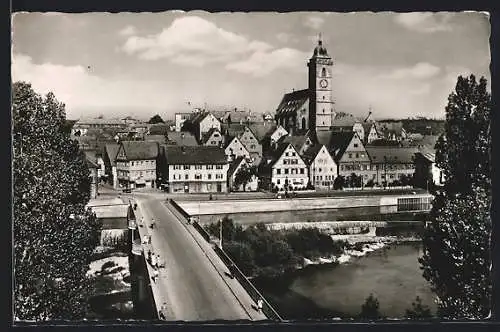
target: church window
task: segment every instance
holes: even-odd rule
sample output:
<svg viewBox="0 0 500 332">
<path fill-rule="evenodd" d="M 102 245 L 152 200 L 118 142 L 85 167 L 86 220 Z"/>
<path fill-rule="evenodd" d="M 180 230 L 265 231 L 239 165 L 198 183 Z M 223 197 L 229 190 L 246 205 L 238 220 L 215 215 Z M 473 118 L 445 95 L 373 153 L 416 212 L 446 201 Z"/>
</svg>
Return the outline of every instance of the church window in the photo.
<svg viewBox="0 0 500 332">
<path fill-rule="evenodd" d="M 323 100 L 325 99 L 325 96 L 322 96 Z"/>
<path fill-rule="evenodd" d="M 324 68 L 322 68 L 321 76 L 324 77 L 326 77 L 326 69 Z"/>
<path fill-rule="evenodd" d="M 322 113 L 325 113 L 325 109 L 321 110 L 324 112 Z"/>
</svg>

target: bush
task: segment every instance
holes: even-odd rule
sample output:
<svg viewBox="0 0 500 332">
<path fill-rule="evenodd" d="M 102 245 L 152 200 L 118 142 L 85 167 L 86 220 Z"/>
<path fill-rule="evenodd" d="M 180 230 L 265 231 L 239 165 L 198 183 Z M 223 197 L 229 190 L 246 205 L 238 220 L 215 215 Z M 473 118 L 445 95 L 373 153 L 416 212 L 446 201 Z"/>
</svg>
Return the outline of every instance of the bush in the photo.
<svg viewBox="0 0 500 332">
<path fill-rule="evenodd" d="M 374 294 L 370 294 L 361 308 L 361 313 L 360 311 L 359 317 L 363 319 L 378 319 L 382 318 L 382 317 L 379 311 L 379 301 L 372 295 Z"/>
<path fill-rule="evenodd" d="M 405 316 L 408 318 L 413 319 L 425 319 L 432 318 L 431 309 L 427 306 L 422 304 L 422 302 L 419 296 L 417 296 L 414 303 L 413 301 L 412 303 L 412 307 L 411 309 L 407 309 L 406 312 Z"/>
</svg>

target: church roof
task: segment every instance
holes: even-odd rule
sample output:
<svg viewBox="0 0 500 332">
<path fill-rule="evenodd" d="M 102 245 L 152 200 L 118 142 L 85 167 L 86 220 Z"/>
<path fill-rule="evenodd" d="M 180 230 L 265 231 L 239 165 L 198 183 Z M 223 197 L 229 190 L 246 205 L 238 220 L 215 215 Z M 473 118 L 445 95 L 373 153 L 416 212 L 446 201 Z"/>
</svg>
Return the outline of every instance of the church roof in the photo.
<svg viewBox="0 0 500 332">
<path fill-rule="evenodd" d="M 318 45 L 315 47 L 313 55 L 316 56 L 320 56 L 329 57 L 327 50 L 323 45 L 322 43 L 321 36 L 318 41 Z"/>
<path fill-rule="evenodd" d="M 285 94 L 282 99 L 276 111 L 277 114 L 284 113 L 288 113 L 296 111 L 305 103 L 309 100 L 310 93 L 308 89 L 300 90 Z"/>
</svg>

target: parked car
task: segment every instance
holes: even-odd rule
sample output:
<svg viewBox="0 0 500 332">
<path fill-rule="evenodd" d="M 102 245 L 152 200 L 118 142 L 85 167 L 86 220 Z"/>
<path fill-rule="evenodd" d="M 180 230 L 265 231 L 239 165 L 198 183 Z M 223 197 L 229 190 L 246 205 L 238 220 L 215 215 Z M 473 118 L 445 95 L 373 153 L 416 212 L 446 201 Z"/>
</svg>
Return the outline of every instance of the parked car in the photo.
<svg viewBox="0 0 500 332">
<path fill-rule="evenodd" d="M 129 188 L 126 188 L 122 190 L 124 191 L 122 192 L 126 193 L 130 193 L 133 191 Z"/>
</svg>

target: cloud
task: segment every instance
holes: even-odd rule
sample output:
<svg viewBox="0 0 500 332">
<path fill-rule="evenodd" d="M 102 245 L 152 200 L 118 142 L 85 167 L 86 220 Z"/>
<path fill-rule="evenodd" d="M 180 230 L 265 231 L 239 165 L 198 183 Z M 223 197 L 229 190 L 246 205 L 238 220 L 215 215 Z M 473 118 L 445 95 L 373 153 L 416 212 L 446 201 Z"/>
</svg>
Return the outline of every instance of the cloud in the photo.
<svg viewBox="0 0 500 332">
<path fill-rule="evenodd" d="M 21 54 L 13 54 L 12 75 L 14 81 L 28 81 L 38 93 L 45 94 L 52 91 L 60 101 L 65 103 L 68 117 L 73 117 L 77 114 L 99 113 L 103 110 L 125 112 L 135 109 L 158 109 L 167 103 L 163 87 L 158 82 L 117 80 L 110 80 L 94 75 L 83 66 L 67 66 L 48 63 L 38 64 L 34 63 L 31 57 Z"/>
<path fill-rule="evenodd" d="M 349 112 L 361 116 L 366 115 L 368 111 L 368 106 L 373 105 L 374 118 L 398 118 L 418 115 L 436 117 L 443 117 L 448 95 L 453 89 L 459 69 L 440 69 L 429 64 L 419 64 L 405 68 L 396 67 L 390 68 L 379 66 L 362 66 L 343 63 L 335 63 L 333 70 L 333 87 L 337 111 Z"/>
<path fill-rule="evenodd" d="M 441 69 L 438 67 L 428 63 L 422 62 L 411 67 L 401 68 L 394 69 L 388 73 L 382 75 L 383 77 L 391 79 L 427 79 L 432 77 L 440 73 Z"/>
<path fill-rule="evenodd" d="M 440 31 L 451 31 L 452 27 L 449 22 L 451 18 L 452 13 L 441 13 L 419 12 L 415 12 L 411 13 L 404 13 L 398 14 L 395 18 L 395 22 L 410 30 L 425 33 L 432 33 Z"/>
<path fill-rule="evenodd" d="M 317 16 L 309 16 L 304 20 L 303 24 L 307 27 L 311 28 L 315 30 L 319 29 L 324 23 L 325 22 L 324 18 Z"/>
<path fill-rule="evenodd" d="M 301 69 L 297 64 L 304 63 L 308 57 L 309 53 L 290 48 L 280 48 L 282 49 L 277 49 L 270 52 L 254 52 L 248 59 L 231 63 L 226 66 L 226 69 L 228 69 L 251 75 L 258 77 L 264 76 L 278 69 L 288 69 L 292 70 Z"/>
<path fill-rule="evenodd" d="M 276 37 L 280 42 L 288 44 L 289 43 L 293 42 L 297 42 L 298 40 L 298 38 L 288 33 L 279 33 L 275 35 L 277 36 Z"/>
<path fill-rule="evenodd" d="M 118 32 L 122 36 L 128 36 L 135 35 L 137 33 L 137 29 L 133 26 L 129 25 L 127 26 Z"/>
<path fill-rule="evenodd" d="M 164 29 L 158 34 L 145 37 L 133 36 L 129 37 L 122 49 L 129 54 L 135 54 L 140 58 L 146 60 L 156 60 L 164 58 L 169 59 L 175 63 L 186 64 L 198 66 L 202 66 L 207 63 L 226 62 L 233 60 L 257 51 L 263 51 L 271 49 L 271 45 L 264 42 L 249 40 L 245 37 L 223 29 L 218 27 L 213 23 L 204 19 L 194 16 L 189 16 L 175 19 L 168 28 Z"/>
</svg>

